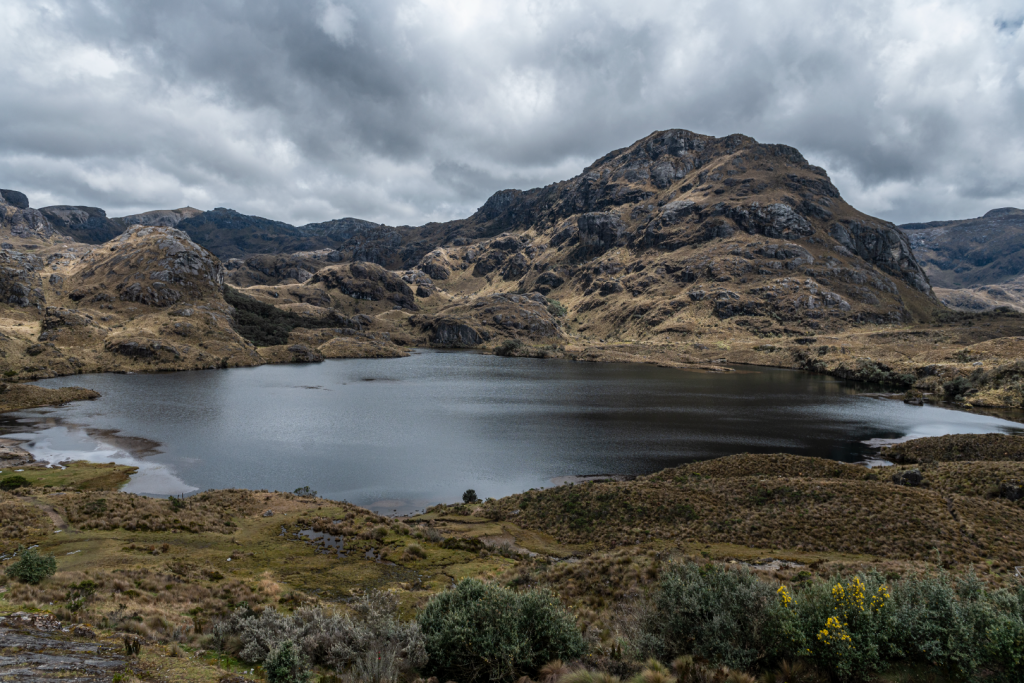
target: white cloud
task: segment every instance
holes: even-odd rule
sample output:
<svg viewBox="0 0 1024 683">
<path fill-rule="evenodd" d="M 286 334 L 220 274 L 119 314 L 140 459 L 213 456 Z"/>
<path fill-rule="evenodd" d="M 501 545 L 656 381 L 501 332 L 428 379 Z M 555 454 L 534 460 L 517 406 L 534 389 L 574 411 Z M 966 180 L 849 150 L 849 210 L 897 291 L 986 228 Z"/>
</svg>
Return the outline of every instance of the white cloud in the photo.
<svg viewBox="0 0 1024 683">
<path fill-rule="evenodd" d="M 340 45 L 345 46 L 349 45 L 355 33 L 355 15 L 347 6 L 328 0 L 324 4 L 318 23 L 322 30 Z"/>
<path fill-rule="evenodd" d="M 404 0 L 376 3 L 199 2 L 155 3 L 107 0 L 101 13 L 93 3 L 8 1 L 0 28 L 0 63 L 5 64 L 4 106 L 0 108 L 0 186 L 25 190 L 33 201 L 100 205 L 114 214 L 181 205 L 222 206 L 296 223 L 353 215 L 398 225 L 467 216 L 498 188 L 536 186 L 569 177 L 603 154 L 659 129 L 678 127 L 716 135 L 742 132 L 763 141 L 791 144 L 828 169 L 847 200 L 863 211 L 898 222 L 976 215 L 997 206 L 1024 202 L 1024 39 L 1017 2 L 949 0 L 823 3 L 806 0 L 711 2 L 557 2 Z"/>
</svg>

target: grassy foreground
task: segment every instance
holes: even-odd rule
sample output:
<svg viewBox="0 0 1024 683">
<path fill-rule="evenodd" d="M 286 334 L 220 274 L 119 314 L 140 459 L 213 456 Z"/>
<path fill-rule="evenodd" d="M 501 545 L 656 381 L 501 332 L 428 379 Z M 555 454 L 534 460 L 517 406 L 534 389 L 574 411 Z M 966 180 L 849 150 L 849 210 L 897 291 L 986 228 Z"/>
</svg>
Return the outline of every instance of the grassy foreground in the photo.
<svg viewBox="0 0 1024 683">
<path fill-rule="evenodd" d="M 208 491 L 181 501 L 152 499 L 116 491 L 131 472 L 115 466 L 75 463 L 65 469 L 24 469 L 27 486 L 0 493 L 0 546 L 8 568 L 18 546 L 33 546 L 57 559 L 57 574 L 34 586 L 6 578 L 0 592 L 0 613 L 45 611 L 66 625 L 86 624 L 101 644 L 118 649 L 126 636 L 142 643 L 139 655 L 127 659 L 123 680 L 209 681 L 262 679 L 266 671 L 241 660 L 240 643 L 212 635 L 241 606 L 255 615 L 270 607 L 285 615 L 316 606 L 326 615 L 350 615 L 359 598 L 379 589 L 393 593 L 402 620 L 421 614 L 431 597 L 465 578 L 478 578 L 517 589 L 548 588 L 567 606 L 589 645 L 588 665 L 627 677 L 643 668 L 628 651 L 631 608 L 653 595 L 668 568 L 686 562 L 726 568 L 751 567 L 759 583 L 810 587 L 816 578 L 876 574 L 892 581 L 946 571 L 952 576 L 974 575 L 991 590 L 1019 585 L 1016 567 L 1024 564 L 1024 507 L 1011 488 L 1024 480 L 1024 463 L 1014 460 L 964 461 L 951 458 L 873 469 L 800 456 L 745 454 L 677 467 L 631 481 L 590 482 L 528 492 L 498 500 L 432 508 L 427 514 L 403 519 L 386 518 L 349 504 L 287 493 L 239 490 Z M 947 669 L 908 661 L 872 675 L 875 680 L 943 680 Z M 339 672 L 320 670 L 321 681 L 335 680 Z M 1016 442 L 999 442 L 1004 453 L 1013 454 Z M 664 673 L 685 683 L 687 673 Z"/>
</svg>

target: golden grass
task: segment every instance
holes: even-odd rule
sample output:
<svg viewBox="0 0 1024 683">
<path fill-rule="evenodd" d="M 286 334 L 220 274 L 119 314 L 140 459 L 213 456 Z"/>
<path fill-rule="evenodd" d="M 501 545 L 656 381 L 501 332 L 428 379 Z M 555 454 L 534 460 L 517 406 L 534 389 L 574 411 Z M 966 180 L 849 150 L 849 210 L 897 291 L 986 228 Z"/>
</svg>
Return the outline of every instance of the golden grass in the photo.
<svg viewBox="0 0 1024 683">
<path fill-rule="evenodd" d="M 605 548 L 663 541 L 674 543 L 731 543 L 747 547 L 815 553 L 838 553 L 896 560 L 936 562 L 965 565 L 996 561 L 1006 566 L 1024 563 L 1024 509 L 1004 502 L 934 490 L 897 486 L 869 471 L 826 463 L 815 464 L 797 456 L 767 455 L 764 468 L 757 464 L 758 457 L 745 455 L 680 467 L 631 482 L 588 483 L 520 494 L 483 505 L 492 518 L 510 520 L 523 527 L 545 531 L 566 542 L 592 541 Z M 806 477 L 765 475 L 778 464 L 784 473 L 805 468 L 812 474 Z M 727 473 L 725 477 L 705 475 L 709 469 Z M 818 476 L 823 473 L 836 473 L 843 479 Z"/>
<path fill-rule="evenodd" d="M 903 463 L 956 461 L 1024 461 L 1024 436 L 1001 434 L 961 434 L 916 439 L 891 446 L 883 451 L 883 456 L 894 462 Z"/>
</svg>

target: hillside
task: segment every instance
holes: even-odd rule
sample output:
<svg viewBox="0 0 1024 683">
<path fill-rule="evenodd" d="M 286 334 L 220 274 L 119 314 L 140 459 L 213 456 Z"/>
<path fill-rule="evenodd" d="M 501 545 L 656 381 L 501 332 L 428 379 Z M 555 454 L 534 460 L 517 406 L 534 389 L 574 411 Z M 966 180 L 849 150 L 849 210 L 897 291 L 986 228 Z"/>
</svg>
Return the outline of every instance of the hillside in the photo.
<svg viewBox="0 0 1024 683">
<path fill-rule="evenodd" d="M 603 156 L 574 178 L 531 190 L 498 191 L 468 219 L 396 228 L 350 218 L 298 227 L 225 209 L 153 211 L 112 220 L 87 207 L 32 209 L 25 194 L 5 189 L 0 207 L 0 294 L 6 303 L 0 323 L 5 370 L 20 380 L 82 371 L 178 369 L 372 356 L 399 357 L 411 345 L 484 348 L 505 354 L 721 369 L 720 363 L 745 363 L 798 368 L 880 383 L 937 398 L 994 406 L 1024 406 L 1018 337 L 1024 336 L 1024 318 L 1007 312 L 975 318 L 949 312 L 935 297 L 906 233 L 847 205 L 823 169 L 809 165 L 797 150 L 736 135 L 721 138 L 664 130 Z M 108 243 L 81 242 L 90 225 L 134 223 Z"/>
<path fill-rule="evenodd" d="M 979 218 L 899 225 L 908 235 L 915 254 L 943 302 L 950 307 L 966 310 L 983 310 L 1007 305 L 1024 311 L 1024 210 L 1009 207 L 991 210 Z"/>
</svg>

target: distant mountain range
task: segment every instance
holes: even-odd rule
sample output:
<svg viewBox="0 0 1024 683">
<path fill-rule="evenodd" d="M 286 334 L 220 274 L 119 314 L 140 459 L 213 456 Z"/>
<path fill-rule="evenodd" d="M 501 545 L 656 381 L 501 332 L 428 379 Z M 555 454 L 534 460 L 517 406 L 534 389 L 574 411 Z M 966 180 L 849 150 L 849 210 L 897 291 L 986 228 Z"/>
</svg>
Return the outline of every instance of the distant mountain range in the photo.
<svg viewBox="0 0 1024 683">
<path fill-rule="evenodd" d="M 938 296 L 948 305 L 955 308 L 980 310 L 1003 305 L 1024 309 L 1024 210 L 1007 207 L 992 210 L 979 218 L 906 224 L 898 226 L 907 233 L 916 256 L 927 274 Z"/>
</svg>

